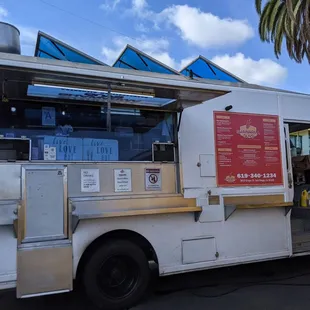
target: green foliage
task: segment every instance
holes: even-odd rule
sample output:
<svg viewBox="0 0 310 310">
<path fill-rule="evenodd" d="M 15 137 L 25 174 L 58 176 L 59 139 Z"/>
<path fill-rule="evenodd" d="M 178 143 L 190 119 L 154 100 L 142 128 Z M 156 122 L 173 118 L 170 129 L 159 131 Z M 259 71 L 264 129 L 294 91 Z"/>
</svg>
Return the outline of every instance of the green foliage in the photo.
<svg viewBox="0 0 310 310">
<path fill-rule="evenodd" d="M 283 39 L 285 39 L 287 51 L 291 59 L 293 59 L 300 64 L 305 56 L 310 64 L 310 0 L 268 0 L 264 1 L 260 0 L 255 0 L 255 4 L 256 10 L 260 18 L 258 30 L 259 30 L 260 39 L 264 42 L 270 42 L 274 44 L 274 52 L 277 58 L 281 55 Z"/>
</svg>

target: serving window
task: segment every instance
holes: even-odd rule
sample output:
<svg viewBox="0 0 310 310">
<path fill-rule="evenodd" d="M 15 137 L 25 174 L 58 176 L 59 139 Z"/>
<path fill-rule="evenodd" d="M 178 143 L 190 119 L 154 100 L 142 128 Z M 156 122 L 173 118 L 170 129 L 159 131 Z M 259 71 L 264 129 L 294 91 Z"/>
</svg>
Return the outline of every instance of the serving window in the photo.
<svg viewBox="0 0 310 310">
<path fill-rule="evenodd" d="M 174 142 L 176 114 L 172 113 L 140 109 L 111 108 L 111 130 L 108 131 L 106 111 L 99 106 L 80 104 L 73 105 L 41 103 L 8 103 L 0 104 L 0 136 L 6 138 L 31 138 L 31 160 L 79 161 L 152 161 L 152 144 L 157 141 L 165 143 Z"/>
</svg>

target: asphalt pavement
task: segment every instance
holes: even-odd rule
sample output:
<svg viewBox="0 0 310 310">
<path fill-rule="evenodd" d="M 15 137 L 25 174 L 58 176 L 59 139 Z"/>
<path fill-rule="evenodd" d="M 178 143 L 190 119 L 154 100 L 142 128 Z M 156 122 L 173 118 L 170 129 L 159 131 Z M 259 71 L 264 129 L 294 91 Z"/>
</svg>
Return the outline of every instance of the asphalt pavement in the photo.
<svg viewBox="0 0 310 310">
<path fill-rule="evenodd" d="M 130 310 L 167 310 L 176 309 L 181 310 L 204 309 L 236 309 L 240 310 L 247 309 L 271 310 L 276 309 L 286 310 L 299 309 L 309 309 L 310 303 L 310 257 L 302 257 L 292 259 L 273 261 L 257 264 L 252 264 L 172 276 L 158 279 L 154 278 L 150 291 L 141 302 Z M 57 309 L 78 310 L 96 310 L 79 289 L 71 293 L 48 296 L 31 299 L 15 300 L 15 291 L 0 292 L 0 309 L 9 310 Z"/>
</svg>

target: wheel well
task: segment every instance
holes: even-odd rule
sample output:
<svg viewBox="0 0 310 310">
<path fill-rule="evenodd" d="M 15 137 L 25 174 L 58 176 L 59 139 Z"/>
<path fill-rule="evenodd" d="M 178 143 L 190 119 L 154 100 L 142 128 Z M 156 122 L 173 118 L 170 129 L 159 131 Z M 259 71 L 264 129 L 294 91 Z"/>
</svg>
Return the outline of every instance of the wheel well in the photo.
<svg viewBox="0 0 310 310">
<path fill-rule="evenodd" d="M 76 275 L 77 280 L 82 273 L 85 266 L 89 258 L 96 249 L 103 245 L 105 241 L 116 239 L 127 240 L 132 242 L 139 246 L 143 251 L 145 255 L 149 261 L 155 261 L 158 265 L 158 260 L 157 255 L 153 247 L 149 241 L 144 237 L 138 233 L 128 230 L 114 230 L 116 231 L 111 231 L 102 235 L 97 238 L 91 243 L 89 244 L 83 253 L 78 265 Z"/>
</svg>

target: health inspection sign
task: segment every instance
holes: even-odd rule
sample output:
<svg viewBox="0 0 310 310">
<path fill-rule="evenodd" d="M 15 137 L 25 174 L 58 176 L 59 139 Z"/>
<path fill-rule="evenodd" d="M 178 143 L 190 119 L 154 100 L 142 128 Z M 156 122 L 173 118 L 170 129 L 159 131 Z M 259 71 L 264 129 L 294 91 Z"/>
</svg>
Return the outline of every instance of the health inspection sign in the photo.
<svg viewBox="0 0 310 310">
<path fill-rule="evenodd" d="M 215 139 L 217 174 L 217 184 L 222 187 L 231 186 L 258 186 L 283 185 L 279 122 L 279 117 L 271 115 L 251 114 L 224 112 L 214 112 Z"/>
</svg>

